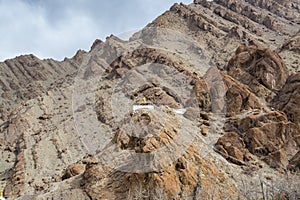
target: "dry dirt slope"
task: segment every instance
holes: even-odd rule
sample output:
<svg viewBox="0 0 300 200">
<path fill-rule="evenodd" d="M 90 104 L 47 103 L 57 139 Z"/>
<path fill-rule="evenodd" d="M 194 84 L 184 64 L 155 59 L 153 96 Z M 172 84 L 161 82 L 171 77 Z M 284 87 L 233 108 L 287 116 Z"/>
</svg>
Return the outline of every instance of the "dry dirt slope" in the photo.
<svg viewBox="0 0 300 200">
<path fill-rule="evenodd" d="M 299 146 L 300 104 L 299 100 L 300 82 L 299 62 L 300 54 L 300 2 L 296 0 L 247 0 L 217 0 L 210 2 L 203 0 L 197 0 L 191 5 L 176 4 L 128 41 L 123 41 L 114 36 L 108 37 L 105 42 L 96 39 L 89 52 L 79 51 L 73 58 L 58 62 L 51 59 L 41 60 L 31 55 L 22 56 L 0 63 L 0 115 L 0 187 L 4 189 L 4 196 L 10 199 L 203 199 L 255 199 L 264 198 L 299 199 Z M 140 110 L 135 113 L 130 112 L 132 105 L 139 102 L 145 96 L 149 104 L 157 105 L 155 110 Z M 177 115 L 172 109 L 186 108 L 185 115 Z"/>
</svg>

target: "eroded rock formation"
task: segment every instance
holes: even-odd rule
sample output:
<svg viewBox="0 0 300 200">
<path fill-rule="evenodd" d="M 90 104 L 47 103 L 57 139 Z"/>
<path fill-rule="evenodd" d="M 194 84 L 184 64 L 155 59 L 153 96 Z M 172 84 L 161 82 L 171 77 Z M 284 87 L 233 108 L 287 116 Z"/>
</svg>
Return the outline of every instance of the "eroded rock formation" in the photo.
<svg viewBox="0 0 300 200">
<path fill-rule="evenodd" d="M 224 199 L 263 198 L 263 194 L 270 198 L 299 199 L 299 125 L 300 121 L 299 100 L 300 81 L 299 77 L 299 1 L 272 0 L 248 1 L 228 0 L 196 0 L 190 5 L 176 4 L 126 42 L 113 35 L 104 41 L 96 40 L 88 53 L 80 49 L 74 57 L 60 62 L 51 59 L 41 60 L 32 55 L 22 56 L 0 63 L 0 187 L 4 189 L 4 196 L 13 199 L 131 199 Z M 147 109 L 133 110 L 133 106 L 139 104 L 154 106 Z M 290 178 L 293 172 L 296 180 Z"/>
</svg>

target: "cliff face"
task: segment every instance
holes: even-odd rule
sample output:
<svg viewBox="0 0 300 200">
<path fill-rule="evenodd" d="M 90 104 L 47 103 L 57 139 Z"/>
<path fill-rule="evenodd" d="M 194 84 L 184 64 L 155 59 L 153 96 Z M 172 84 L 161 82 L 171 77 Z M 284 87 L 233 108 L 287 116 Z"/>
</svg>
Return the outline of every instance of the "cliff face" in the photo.
<svg viewBox="0 0 300 200">
<path fill-rule="evenodd" d="M 277 0 L 244 1 L 238 0 L 216 0 L 212 2 L 204 0 L 196 0 L 190 5 L 176 4 L 142 30 L 136 33 L 126 42 L 114 36 L 108 37 L 105 42 L 96 39 L 89 52 L 79 51 L 73 58 L 58 62 L 51 59 L 41 60 L 32 55 L 22 56 L 0 63 L 0 178 L 0 187 L 4 189 L 4 196 L 13 199 L 210 199 L 245 199 L 253 198 L 296 199 L 300 197 L 299 164 L 300 141 L 299 98 L 299 56 L 300 2 L 296 0 L 291 1 Z M 133 112 L 134 105 L 146 106 Z"/>
</svg>

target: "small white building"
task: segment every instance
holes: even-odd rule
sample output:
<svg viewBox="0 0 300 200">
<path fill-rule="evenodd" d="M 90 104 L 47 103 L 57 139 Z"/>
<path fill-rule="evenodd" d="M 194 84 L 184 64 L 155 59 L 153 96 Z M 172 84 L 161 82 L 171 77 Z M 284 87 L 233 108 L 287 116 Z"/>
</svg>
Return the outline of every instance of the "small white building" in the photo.
<svg viewBox="0 0 300 200">
<path fill-rule="evenodd" d="M 186 109 L 173 109 L 173 110 L 175 113 L 183 115 L 186 111 Z"/>
<path fill-rule="evenodd" d="M 133 105 L 133 113 L 137 111 L 138 110 L 146 109 L 149 110 L 154 110 L 155 108 L 155 106 L 151 105 Z M 183 115 L 186 111 L 186 109 L 173 109 L 173 112 L 177 114 Z"/>
<path fill-rule="evenodd" d="M 154 110 L 154 106 L 152 105 L 133 105 L 133 112 L 135 112 L 135 111 L 143 109 Z"/>
</svg>

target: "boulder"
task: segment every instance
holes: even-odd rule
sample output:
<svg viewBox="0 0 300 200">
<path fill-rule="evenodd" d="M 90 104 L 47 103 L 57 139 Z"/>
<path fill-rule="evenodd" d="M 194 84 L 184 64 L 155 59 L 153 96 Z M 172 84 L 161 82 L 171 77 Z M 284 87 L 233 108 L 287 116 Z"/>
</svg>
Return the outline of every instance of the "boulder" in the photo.
<svg viewBox="0 0 300 200">
<path fill-rule="evenodd" d="M 227 70 L 229 75 L 247 85 L 250 87 L 252 92 L 259 96 L 266 97 L 272 92 L 280 90 L 284 85 L 287 79 L 288 75 L 288 70 L 281 57 L 275 52 L 271 50 L 260 47 L 254 46 L 240 46 L 236 51 L 236 55 L 231 59 L 225 69 Z"/>
<path fill-rule="evenodd" d="M 256 109 L 260 109 L 263 107 L 260 103 L 258 99 L 250 90 L 246 85 L 241 82 L 234 79 L 223 72 L 220 72 L 220 77 L 218 83 L 214 84 L 210 84 L 211 109 L 213 113 L 222 113 L 230 115 L 237 114 L 245 110 Z M 213 71 L 212 69 L 209 71 Z"/>
<path fill-rule="evenodd" d="M 245 144 L 242 138 L 235 132 L 227 132 L 221 137 L 220 137 L 215 146 L 216 147 L 216 151 L 218 152 L 227 159 L 232 162 L 236 164 L 241 165 L 245 164 L 245 160 L 247 160 L 246 155 L 247 157 L 248 152 L 246 148 Z"/>
<path fill-rule="evenodd" d="M 85 166 L 80 164 L 72 164 L 74 165 L 69 165 L 66 170 L 62 178 L 63 180 L 66 179 L 67 179 L 80 174 L 84 172 L 85 170 Z"/>
<path fill-rule="evenodd" d="M 300 148 L 300 129 L 298 125 L 288 121 L 285 115 L 276 111 L 272 112 L 266 113 L 259 113 L 250 115 L 243 118 L 237 118 L 234 120 L 229 120 L 225 126 L 225 130 L 232 132 L 226 133 L 216 142 L 216 149 L 226 158 L 232 162 L 237 164 L 241 164 L 245 161 L 250 161 L 248 152 L 256 156 L 274 168 L 279 168 L 284 169 L 287 167 L 289 159 L 293 158 Z"/>
<path fill-rule="evenodd" d="M 250 90 L 246 85 L 239 81 L 233 78 L 222 71 L 219 71 L 217 67 L 213 67 L 209 69 L 204 78 L 206 81 L 209 92 L 211 112 L 216 113 L 222 113 L 230 115 L 237 114 L 244 110 L 255 109 L 261 109 L 262 107 L 258 99 Z"/>
</svg>

